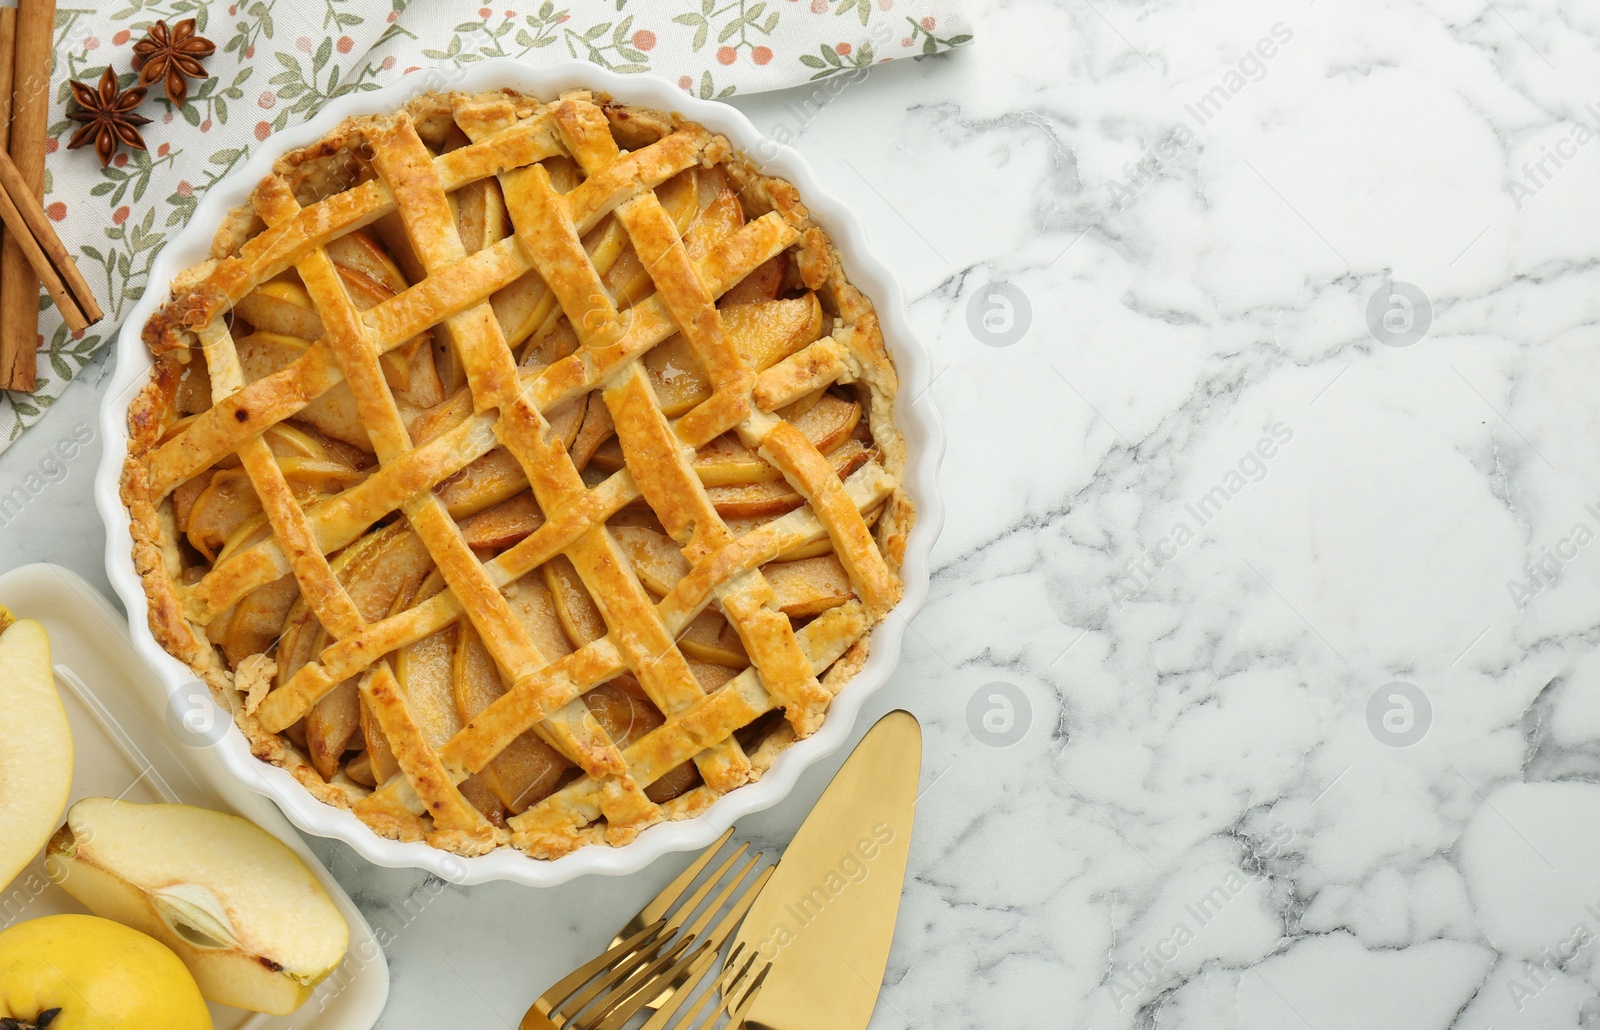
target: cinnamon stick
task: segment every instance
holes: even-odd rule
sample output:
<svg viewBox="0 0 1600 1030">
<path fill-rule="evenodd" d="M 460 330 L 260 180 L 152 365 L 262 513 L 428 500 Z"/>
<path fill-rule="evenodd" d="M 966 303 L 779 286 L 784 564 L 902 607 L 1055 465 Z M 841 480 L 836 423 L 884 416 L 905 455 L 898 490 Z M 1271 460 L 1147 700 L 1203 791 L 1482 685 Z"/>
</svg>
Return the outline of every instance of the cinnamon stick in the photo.
<svg viewBox="0 0 1600 1030">
<path fill-rule="evenodd" d="M 76 331 L 98 321 L 104 316 L 90 288 L 67 249 L 54 230 L 40 202 L 28 189 L 19 170 L 9 156 L 0 149 L 0 191 L 17 210 L 24 225 L 15 227 L 7 220 L 7 229 L 30 237 L 47 260 L 46 268 L 53 270 L 55 281 L 63 285 L 69 297 L 52 286 L 51 295 L 63 312 L 70 327 Z M 36 273 L 48 286 L 53 275 L 36 262 L 30 254 L 30 262 Z M 83 324 L 75 324 L 73 316 L 76 312 Z M 26 253 L 29 249 L 25 241 L 19 241 Z"/>
<path fill-rule="evenodd" d="M 9 151 L 10 133 L 13 110 L 13 76 L 15 56 L 17 9 L 12 7 L 0 8 L 0 149 Z"/>
<path fill-rule="evenodd" d="M 16 8 L 12 7 L 0 8 L 0 151 L 7 151 L 10 139 L 10 132 L 13 109 L 13 76 L 15 57 Z M 0 344 L 0 389 L 7 385 L 11 364 L 8 351 Z M 0 228 L 0 251 L 4 245 L 4 232 Z"/>
<path fill-rule="evenodd" d="M 30 195 L 42 201 L 56 0 L 20 0 L 16 18 L 11 135 L 8 150 Z M 36 384 L 39 280 L 14 232 L 6 234 L 0 245 L 0 388 L 32 392 Z"/>
<path fill-rule="evenodd" d="M 33 271 L 46 288 L 69 328 L 75 331 L 84 329 L 101 318 L 102 314 L 88 286 L 68 252 L 52 228 L 40 203 L 27 189 L 16 166 L 9 157 L 0 152 L 0 218 L 6 227 L 8 238 L 13 238 L 26 256 Z"/>
</svg>

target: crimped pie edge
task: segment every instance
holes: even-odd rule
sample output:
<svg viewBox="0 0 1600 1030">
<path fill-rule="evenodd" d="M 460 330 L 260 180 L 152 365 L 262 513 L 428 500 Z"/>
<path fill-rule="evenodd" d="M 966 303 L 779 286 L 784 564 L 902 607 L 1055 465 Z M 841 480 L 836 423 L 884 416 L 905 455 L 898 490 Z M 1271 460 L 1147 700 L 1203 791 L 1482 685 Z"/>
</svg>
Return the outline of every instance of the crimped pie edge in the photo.
<svg viewBox="0 0 1600 1030">
<path fill-rule="evenodd" d="M 134 569 L 148 599 L 148 623 L 161 648 L 185 663 L 206 685 L 243 732 L 255 757 L 285 770 L 318 801 L 348 810 L 353 799 L 343 788 L 325 781 L 296 749 L 243 711 L 238 676 L 188 618 L 175 584 L 181 572 L 175 520 L 146 490 L 147 456 L 161 434 L 165 392 L 174 389 L 180 366 L 159 357 L 128 410 L 129 449 L 120 480 L 120 495 L 130 517 Z M 873 532 L 889 568 L 898 576 L 917 511 L 905 491 L 906 443 L 893 418 L 899 379 L 884 340 L 872 301 L 850 281 L 843 256 L 826 230 L 814 221 L 792 182 L 767 173 L 747 155 L 730 147 L 723 164 L 751 217 L 773 210 L 802 235 L 794 246 L 822 247 L 829 257 L 826 281 L 816 289 L 845 320 L 856 325 L 853 373 L 870 396 L 869 426 L 884 467 L 897 483 Z M 286 178 L 297 192 L 319 173 L 315 162 L 347 151 L 374 123 L 404 113 L 419 121 L 448 114 L 456 97 L 484 96 L 481 92 L 419 93 L 392 113 L 349 116 L 322 139 L 284 154 L 274 162 L 274 173 Z M 173 276 L 172 287 L 202 278 L 212 261 L 233 252 L 252 233 L 254 190 L 244 203 L 232 209 L 217 227 L 209 259 Z M 872 622 L 858 639 L 821 677 L 833 695 L 866 664 Z M 658 119 L 665 130 L 699 124 L 679 115 L 617 101 L 608 94 L 594 90 L 591 98 L 611 112 L 622 111 L 640 120 Z M 669 819 L 693 818 L 722 797 L 701 786 L 663 807 Z M 751 755 L 753 784 L 794 740 L 786 731 L 771 734 Z M 377 827 L 363 821 L 374 834 L 402 841 L 421 841 L 423 836 L 400 827 Z M 448 836 L 434 834 L 431 843 L 465 856 L 480 853 L 466 846 L 450 847 Z M 491 92 L 540 104 L 546 102 L 522 90 L 507 88 Z M 167 316 L 171 298 L 152 313 L 151 321 Z M 573 846 L 601 842 L 597 834 L 584 834 Z M 510 835 L 503 831 L 498 846 L 510 847 Z"/>
</svg>

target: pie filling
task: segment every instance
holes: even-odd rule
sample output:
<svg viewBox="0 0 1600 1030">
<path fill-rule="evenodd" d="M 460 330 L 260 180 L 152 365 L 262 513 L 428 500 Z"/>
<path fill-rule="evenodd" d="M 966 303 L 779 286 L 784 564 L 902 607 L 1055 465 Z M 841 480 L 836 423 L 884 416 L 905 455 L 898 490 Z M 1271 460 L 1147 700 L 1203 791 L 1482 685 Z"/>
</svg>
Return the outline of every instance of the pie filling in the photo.
<svg viewBox="0 0 1600 1030">
<path fill-rule="evenodd" d="M 900 487 L 906 447 L 891 418 L 897 381 L 870 301 L 847 280 L 836 250 L 788 182 L 766 176 L 719 136 L 677 117 L 576 90 L 548 102 L 512 92 L 420 96 L 392 115 L 349 119 L 323 141 L 286 156 L 219 228 L 209 260 L 181 274 L 143 331 L 156 365 L 130 412 L 131 444 L 122 484 L 156 638 L 205 679 L 263 759 L 288 770 L 321 801 L 352 809 L 376 833 L 473 855 L 506 845 L 548 859 L 588 844 L 624 845 L 652 823 L 698 815 L 720 796 L 760 776 L 786 746 L 818 729 L 834 696 L 866 660 L 867 632 L 900 598 L 899 568 L 914 512 Z"/>
</svg>

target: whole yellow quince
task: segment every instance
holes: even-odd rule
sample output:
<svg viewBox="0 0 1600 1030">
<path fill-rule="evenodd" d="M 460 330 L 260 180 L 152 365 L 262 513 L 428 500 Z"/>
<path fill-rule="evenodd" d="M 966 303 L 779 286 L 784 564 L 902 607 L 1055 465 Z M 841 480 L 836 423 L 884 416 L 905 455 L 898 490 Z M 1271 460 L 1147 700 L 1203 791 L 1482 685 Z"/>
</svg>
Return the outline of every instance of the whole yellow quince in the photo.
<svg viewBox="0 0 1600 1030">
<path fill-rule="evenodd" d="M 209 1011 L 189 971 L 169 949 L 150 937 L 112 921 L 89 915 L 63 914 L 28 920 L 0 933 L 0 1016 L 17 1020 L 24 1026 L 59 1030 L 212 1030 Z"/>
</svg>

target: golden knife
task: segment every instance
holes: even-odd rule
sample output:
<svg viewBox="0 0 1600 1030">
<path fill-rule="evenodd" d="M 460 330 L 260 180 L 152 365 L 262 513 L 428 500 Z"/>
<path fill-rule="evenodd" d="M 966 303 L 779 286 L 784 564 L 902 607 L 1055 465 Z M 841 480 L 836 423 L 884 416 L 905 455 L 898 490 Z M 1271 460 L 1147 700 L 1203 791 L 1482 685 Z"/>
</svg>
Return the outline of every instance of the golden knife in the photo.
<svg viewBox="0 0 1600 1030">
<path fill-rule="evenodd" d="M 744 1025 L 753 1030 L 863 1030 L 868 1025 L 880 991 L 898 912 L 912 831 L 922 752 L 921 728 L 914 716 L 903 710 L 885 715 L 867 734 L 837 774 L 784 853 L 777 870 L 745 918 L 735 941 L 758 953 L 757 964 L 768 961 L 773 965 Z"/>
</svg>

